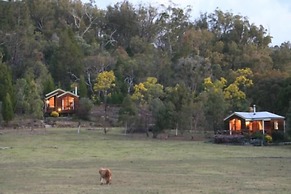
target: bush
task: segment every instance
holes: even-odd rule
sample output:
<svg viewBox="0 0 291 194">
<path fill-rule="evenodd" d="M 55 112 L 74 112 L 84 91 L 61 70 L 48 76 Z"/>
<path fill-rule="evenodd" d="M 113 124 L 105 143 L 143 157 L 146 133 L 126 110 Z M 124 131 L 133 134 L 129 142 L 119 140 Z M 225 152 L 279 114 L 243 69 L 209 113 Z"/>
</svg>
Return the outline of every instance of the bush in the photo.
<svg viewBox="0 0 291 194">
<path fill-rule="evenodd" d="M 59 113 L 56 111 L 52 111 L 50 115 L 53 117 L 59 117 Z"/>
<path fill-rule="evenodd" d="M 78 118 L 85 120 L 89 120 L 90 113 L 92 108 L 93 108 L 93 104 L 91 100 L 88 98 L 81 98 L 79 104 L 78 111 L 77 109 L 77 114 Z"/>
<path fill-rule="evenodd" d="M 283 142 L 285 140 L 284 133 L 285 132 L 278 131 L 274 131 L 272 134 L 273 143 L 274 142 Z"/>
<path fill-rule="evenodd" d="M 214 143 L 221 144 L 244 144 L 245 140 L 245 137 L 242 135 L 215 135 L 214 138 Z"/>
<path fill-rule="evenodd" d="M 272 141 L 272 136 L 271 136 L 267 134 L 266 136 L 265 134 L 265 142 L 267 143 L 271 143 Z"/>
<path fill-rule="evenodd" d="M 252 139 L 262 139 L 263 137 L 263 133 L 261 131 L 258 131 L 254 132 L 251 136 Z"/>
</svg>

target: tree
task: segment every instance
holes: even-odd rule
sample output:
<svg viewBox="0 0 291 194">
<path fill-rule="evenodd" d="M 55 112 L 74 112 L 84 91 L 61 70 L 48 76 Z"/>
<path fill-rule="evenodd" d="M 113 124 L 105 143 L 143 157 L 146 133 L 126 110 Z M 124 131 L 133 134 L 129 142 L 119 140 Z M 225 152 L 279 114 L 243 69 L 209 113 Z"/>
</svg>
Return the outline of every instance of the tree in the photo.
<svg viewBox="0 0 291 194">
<path fill-rule="evenodd" d="M 43 94 L 46 94 L 54 90 L 55 89 L 55 85 L 53 79 L 51 75 L 49 75 L 45 81 L 44 79 L 43 90 Z"/>
<path fill-rule="evenodd" d="M 91 109 L 92 109 L 93 105 L 92 101 L 89 98 L 83 97 L 80 99 L 79 106 L 77 112 L 78 119 L 79 118 L 85 120 L 89 120 L 90 118 L 89 119 Z"/>
<path fill-rule="evenodd" d="M 216 133 L 217 131 L 222 129 L 223 119 L 228 108 L 228 104 L 225 100 L 223 90 L 227 82 L 224 78 L 222 78 L 213 82 L 212 82 L 210 78 L 207 78 L 204 80 L 205 92 L 200 94 L 204 100 L 205 117 L 207 121 L 209 129 L 214 131 Z"/>
<path fill-rule="evenodd" d="M 3 118 L 6 123 L 7 123 L 13 119 L 14 111 L 13 113 L 13 108 L 10 95 L 9 93 L 6 93 L 6 96 L 3 102 L 2 113 Z"/>
<path fill-rule="evenodd" d="M 193 57 L 181 58 L 179 59 L 177 64 L 173 65 L 174 66 L 173 68 L 175 72 L 175 82 L 180 84 L 183 85 L 188 88 L 189 92 L 196 93 L 196 92 L 200 92 L 202 89 L 203 79 L 211 75 L 211 65 L 208 60 L 203 58 L 196 55 Z"/>
<path fill-rule="evenodd" d="M 291 135 L 291 101 L 289 101 L 289 107 L 286 115 L 287 119 L 286 117 L 287 121 L 287 131 L 290 137 Z"/>
<path fill-rule="evenodd" d="M 132 100 L 128 94 L 124 99 L 121 105 L 121 107 L 119 111 L 119 121 L 120 121 L 125 124 L 125 130 L 127 133 L 128 129 L 128 125 L 130 121 L 131 125 L 132 126 L 136 123 L 133 121 L 137 120 L 135 118 L 137 115 L 137 108 L 135 104 Z"/>
<path fill-rule="evenodd" d="M 0 70 L 1 68 L 0 75 L 0 101 L 4 101 L 7 95 L 7 93 L 9 94 L 11 102 L 13 103 L 14 101 L 13 89 L 12 80 L 12 75 L 9 67 L 4 63 L 2 63 L 2 55 L 0 51 Z"/>
<path fill-rule="evenodd" d="M 251 87 L 253 86 L 253 80 L 252 82 L 253 73 L 250 68 L 247 68 L 243 69 L 239 69 L 230 73 L 232 73 L 235 80 L 226 87 L 225 87 L 223 91 L 224 93 L 224 98 L 229 102 L 231 110 L 234 111 L 243 110 L 250 106 L 249 105 L 246 99 L 246 90 Z"/>
<path fill-rule="evenodd" d="M 123 1 L 125 2 L 118 3 L 113 6 L 108 6 L 105 18 L 106 18 L 106 23 L 104 27 L 105 30 L 106 28 L 106 33 L 108 37 L 110 44 L 107 44 L 107 47 L 114 46 L 114 47 L 119 46 L 124 47 L 122 48 L 128 49 L 130 45 L 129 45 L 131 38 L 137 35 L 138 35 L 138 18 L 134 8 L 132 4 L 131 4 L 127 1 Z"/>
<path fill-rule="evenodd" d="M 183 133 L 185 129 L 186 131 L 187 129 L 191 130 L 192 128 L 191 124 L 192 116 L 192 112 L 190 109 L 192 108 L 191 103 L 192 105 L 192 97 L 191 93 L 190 88 L 186 87 L 184 83 L 180 84 L 182 85 L 178 84 L 174 87 L 167 87 L 165 90 L 166 95 L 165 96 L 167 104 L 171 110 L 172 118 L 171 122 L 173 126 L 176 130 L 176 135 L 178 135 L 178 131 L 179 132 Z"/>
<path fill-rule="evenodd" d="M 94 85 L 94 91 L 97 92 L 101 92 L 103 96 L 104 108 L 104 117 L 105 123 L 106 125 L 107 117 L 107 99 L 110 89 L 114 87 L 115 85 L 115 76 L 113 71 L 104 71 L 101 73 L 99 73 L 96 79 L 96 81 Z M 106 135 L 107 131 L 105 125 L 104 128 L 104 132 Z"/>
<path fill-rule="evenodd" d="M 162 132 L 170 126 L 171 126 L 171 118 L 172 120 L 171 113 L 172 111 L 170 110 L 171 106 L 168 106 L 163 103 L 159 98 L 156 98 L 152 100 L 150 104 L 150 109 L 152 113 L 154 120 L 154 126 L 152 131 L 153 133 L 153 138 L 156 138 L 158 134 Z"/>
<path fill-rule="evenodd" d="M 82 75 L 81 75 L 79 83 L 79 94 L 80 98 L 86 98 L 88 96 L 88 92 L 87 87 L 84 76 Z"/>
<path fill-rule="evenodd" d="M 62 87 L 67 88 L 71 87 L 70 86 L 71 81 L 76 81 L 76 76 L 78 79 L 83 71 L 83 63 L 82 65 L 83 54 L 80 48 L 75 39 L 73 31 L 71 29 L 67 29 L 63 31 L 62 31 L 58 45 L 54 45 L 52 49 L 53 49 L 53 53 L 51 53 L 49 65 L 49 69 L 56 83 L 60 82 Z"/>
</svg>

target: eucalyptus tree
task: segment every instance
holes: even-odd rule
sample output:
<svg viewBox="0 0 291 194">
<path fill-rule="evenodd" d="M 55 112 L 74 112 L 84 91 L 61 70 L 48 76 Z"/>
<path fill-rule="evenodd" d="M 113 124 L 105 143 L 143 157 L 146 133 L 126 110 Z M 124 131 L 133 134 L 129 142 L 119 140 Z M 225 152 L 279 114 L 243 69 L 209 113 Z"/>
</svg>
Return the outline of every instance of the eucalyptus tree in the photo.
<svg viewBox="0 0 291 194">
<path fill-rule="evenodd" d="M 85 79 L 83 75 L 81 75 L 80 77 L 79 86 L 79 90 L 78 88 L 80 98 L 87 98 L 88 96 L 88 92 L 87 85 Z"/>
<path fill-rule="evenodd" d="M 284 114 L 286 110 L 286 104 L 288 104 L 288 96 L 289 95 L 285 96 L 285 91 L 288 91 L 288 87 L 284 87 L 284 83 L 286 79 L 287 76 L 280 72 L 276 70 L 272 70 L 267 73 L 263 74 L 256 74 L 256 76 L 254 76 L 253 81 L 254 82 L 253 87 L 249 88 L 247 91 L 248 98 L 259 107 L 264 110 L 266 110 L 280 114 L 284 115 Z M 288 86 L 288 84 L 285 85 Z"/>
<path fill-rule="evenodd" d="M 61 33 L 59 41 L 54 47 L 51 56 L 49 56 L 49 69 L 56 83 L 61 83 L 61 86 L 65 88 L 69 88 L 70 86 L 71 81 L 75 81 L 76 77 L 79 78 L 83 71 L 84 67 L 82 63 L 83 61 L 83 55 L 82 51 L 76 41 L 74 37 L 74 33 L 70 29 L 66 29 Z"/>
<path fill-rule="evenodd" d="M 207 77 L 211 76 L 212 75 L 211 66 L 210 62 L 206 59 L 202 57 L 196 55 L 192 57 L 181 58 L 176 62 L 178 63 L 173 64 L 173 69 L 175 73 L 174 76 L 174 81 L 177 83 L 182 84 L 187 87 L 190 93 L 193 93 L 200 92 L 202 89 L 203 80 Z"/>
<path fill-rule="evenodd" d="M 142 38 L 145 42 L 149 43 L 154 45 L 155 43 L 154 42 L 160 30 L 160 28 L 157 22 L 157 20 L 159 17 L 159 13 L 158 8 L 154 7 L 150 5 L 149 6 L 145 6 L 140 4 L 138 7 L 137 11 L 136 9 L 137 14 L 138 28 L 138 37 Z"/>
<path fill-rule="evenodd" d="M 235 15 L 230 12 L 224 12 L 217 8 L 213 13 L 207 15 L 205 14 L 200 16 L 200 19 L 196 20 L 195 26 L 202 29 L 206 29 L 213 33 L 215 38 L 213 42 L 213 47 L 212 51 L 215 52 L 211 58 L 216 61 L 222 66 L 225 71 L 231 69 L 235 70 L 248 67 L 252 69 L 257 72 L 262 72 L 270 70 L 272 66 L 272 61 L 270 57 L 269 58 L 270 52 L 268 46 L 271 42 L 271 37 L 266 29 L 261 25 L 259 27 L 254 24 L 250 24 L 247 18 L 240 15 Z"/>
<path fill-rule="evenodd" d="M 189 88 L 183 83 L 179 84 L 177 84 L 173 87 L 166 87 L 165 90 L 165 102 L 166 100 L 168 106 L 172 107 L 171 109 L 171 113 L 172 117 L 171 119 L 172 127 L 176 129 L 176 135 L 178 135 L 178 132 L 182 133 L 187 130 L 191 130 L 192 128 L 192 115 L 193 109 L 192 103 L 193 97 L 191 92 Z"/>
<path fill-rule="evenodd" d="M 276 46 L 272 48 L 272 52 L 271 55 L 273 62 L 273 69 L 279 70 L 283 72 L 287 72 L 290 76 L 291 74 L 291 43 L 289 42 L 285 42 L 280 45 L 281 46 Z"/>
<path fill-rule="evenodd" d="M 7 123 L 12 120 L 14 115 L 12 102 L 11 99 L 11 98 L 9 93 L 6 93 L 5 97 L 2 104 L 2 115 L 5 122 Z"/>
<path fill-rule="evenodd" d="M 25 69 L 27 64 L 26 63 L 28 59 L 30 59 L 32 51 L 31 45 L 29 41 L 32 39 L 30 39 L 33 35 L 33 27 L 29 15 L 29 10 L 26 3 L 23 1 L 13 1 L 5 2 L 1 1 L 1 6 L 2 12 L 1 10 L 0 17 L 4 19 L 1 22 L 1 27 L 0 38 L 1 42 L 0 47 L 4 52 L 5 60 L 11 68 L 13 77 L 15 79 L 23 75 Z"/>
<path fill-rule="evenodd" d="M 161 5 L 162 9 L 156 22 L 158 26 L 159 32 L 156 39 L 155 44 L 157 47 L 161 49 L 171 57 L 175 56 L 179 49 L 179 40 L 184 33 L 191 25 L 190 20 L 189 22 L 191 9 L 188 7 L 185 9 L 179 8 L 171 5 L 167 7 Z"/>
<path fill-rule="evenodd" d="M 54 32 L 55 30 L 54 25 L 56 21 L 55 20 L 55 14 L 54 3 L 53 1 L 41 0 L 35 1 L 29 0 L 24 1 L 27 3 L 30 13 L 30 17 L 32 21 L 36 31 L 40 32 L 46 36 L 50 37 Z"/>
<path fill-rule="evenodd" d="M 92 55 L 86 56 L 84 57 L 83 64 L 83 72 L 85 81 L 88 86 L 89 94 L 91 94 L 91 96 L 94 92 L 94 85 L 96 78 L 98 74 L 103 72 L 104 71 L 108 71 L 111 69 L 113 69 L 116 62 L 116 59 L 109 53 L 105 51 L 99 51 L 101 52 Z"/>
<path fill-rule="evenodd" d="M 12 105 L 14 104 L 14 92 L 12 78 L 12 74 L 11 70 L 8 65 L 2 62 L 2 54 L 0 51 L 0 67 L 1 71 L 0 72 L 0 101 L 2 101 L 3 102 L 9 93 L 10 100 L 13 104 Z"/>
<path fill-rule="evenodd" d="M 132 100 L 130 96 L 131 95 L 127 95 L 124 99 L 121 105 L 118 115 L 119 115 L 118 120 L 125 125 L 125 133 L 126 133 L 131 130 L 134 125 L 136 125 L 136 121 L 139 120 L 136 118 L 138 114 L 138 110 L 135 103 Z"/>
<path fill-rule="evenodd" d="M 130 43 L 131 38 L 137 35 L 138 35 L 138 17 L 135 9 L 132 4 L 131 4 L 127 1 L 123 1 L 125 2 L 117 3 L 113 6 L 108 6 L 107 9 L 105 17 L 105 24 L 104 28 L 107 29 L 103 32 L 108 35 L 110 39 L 110 45 L 108 44 L 107 46 L 115 46 L 113 47 L 119 46 L 123 47 L 125 49 L 129 49 L 130 47 L 129 43 Z"/>
</svg>

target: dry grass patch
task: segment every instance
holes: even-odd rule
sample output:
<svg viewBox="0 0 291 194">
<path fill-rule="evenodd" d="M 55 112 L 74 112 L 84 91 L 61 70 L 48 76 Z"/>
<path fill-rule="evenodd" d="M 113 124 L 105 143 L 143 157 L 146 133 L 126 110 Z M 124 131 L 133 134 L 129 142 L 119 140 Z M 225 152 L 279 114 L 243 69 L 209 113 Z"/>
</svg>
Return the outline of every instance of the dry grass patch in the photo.
<svg viewBox="0 0 291 194">
<path fill-rule="evenodd" d="M 99 193 L 125 194 L 156 193 L 287 193 L 291 191 L 291 146 L 262 147 L 244 146 L 229 146 L 206 143 L 200 141 L 154 140 L 150 138 L 130 136 L 126 136 L 117 129 L 111 129 L 107 135 L 102 134 L 102 130 L 83 130 L 78 135 L 76 129 L 58 129 L 50 128 L 45 132 L 40 129 L 35 134 L 28 131 L 3 131 L 0 137 L 0 147 L 11 147 L 11 149 L 0 150 L 0 194 L 13 193 Z M 110 167 L 113 173 L 112 185 L 99 185 L 98 167 Z"/>
</svg>

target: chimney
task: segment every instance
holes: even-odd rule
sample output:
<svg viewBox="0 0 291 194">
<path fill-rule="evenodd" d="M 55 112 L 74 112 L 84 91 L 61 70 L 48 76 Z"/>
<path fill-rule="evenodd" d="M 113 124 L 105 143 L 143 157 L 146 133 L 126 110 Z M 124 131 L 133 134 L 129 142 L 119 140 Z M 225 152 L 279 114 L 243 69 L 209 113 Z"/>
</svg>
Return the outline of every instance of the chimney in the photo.
<svg viewBox="0 0 291 194">
<path fill-rule="evenodd" d="M 79 95 L 77 93 L 77 86 L 75 86 L 75 95 Z"/>
<path fill-rule="evenodd" d="M 255 116 L 256 112 L 256 105 L 254 103 L 253 108 L 253 113 Z"/>
</svg>

